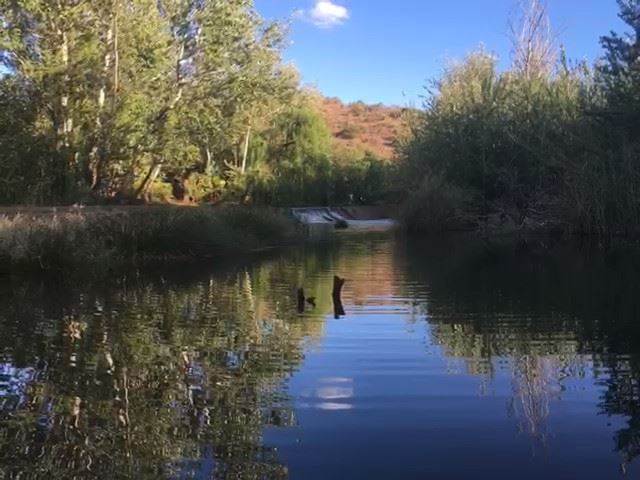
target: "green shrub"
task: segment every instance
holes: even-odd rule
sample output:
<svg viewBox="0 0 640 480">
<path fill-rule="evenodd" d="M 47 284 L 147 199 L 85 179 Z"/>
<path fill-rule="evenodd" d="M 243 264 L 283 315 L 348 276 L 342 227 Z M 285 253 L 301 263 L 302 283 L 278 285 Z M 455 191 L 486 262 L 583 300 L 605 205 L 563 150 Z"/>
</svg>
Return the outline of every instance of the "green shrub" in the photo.
<svg viewBox="0 0 640 480">
<path fill-rule="evenodd" d="M 591 126 L 584 119 L 583 77 L 581 72 L 564 70 L 556 75 L 547 77 L 527 77 L 515 72 L 499 73 L 495 58 L 481 51 L 468 57 L 465 62 L 451 67 L 437 84 L 437 91 L 414 127 L 414 138 L 405 146 L 403 168 L 405 182 L 419 192 L 424 191 L 423 179 L 440 178 L 451 188 L 475 192 L 473 210 L 482 215 L 507 212 L 519 225 L 529 216 L 540 214 L 539 207 L 549 205 L 548 198 L 559 199 L 566 186 L 567 174 L 575 159 L 589 148 L 580 137 L 589 135 Z M 416 202 L 420 197 L 430 201 L 431 196 L 422 193 L 409 201 Z"/>
<path fill-rule="evenodd" d="M 432 233 L 469 228 L 471 195 L 460 188 L 445 181 L 442 177 L 430 176 L 424 179 L 420 187 L 410 195 L 403 205 L 400 214 L 400 220 L 406 229 L 413 232 L 426 233 Z"/>
<path fill-rule="evenodd" d="M 640 231 L 640 167 L 638 160 L 640 156 L 640 146 L 622 142 L 617 147 L 595 153 L 587 152 L 575 159 L 566 174 L 565 187 L 562 192 L 559 203 L 561 216 L 576 233 L 602 236 L 623 235 L 639 235 Z M 598 133 L 592 130 L 593 139 L 597 139 Z"/>
</svg>

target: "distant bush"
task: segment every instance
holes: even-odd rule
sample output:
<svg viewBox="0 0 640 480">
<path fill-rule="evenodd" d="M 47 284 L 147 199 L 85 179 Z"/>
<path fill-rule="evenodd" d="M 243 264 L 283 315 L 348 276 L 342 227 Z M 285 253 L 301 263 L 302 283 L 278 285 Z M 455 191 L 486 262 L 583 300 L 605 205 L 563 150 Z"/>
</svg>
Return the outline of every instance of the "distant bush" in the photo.
<svg viewBox="0 0 640 480">
<path fill-rule="evenodd" d="M 414 232 L 427 233 L 434 233 L 468 228 L 470 224 L 469 214 L 472 203 L 472 195 L 460 188 L 447 182 L 441 177 L 433 176 L 425 178 L 419 188 L 410 195 L 403 205 L 400 214 L 400 219 L 406 229 Z"/>
<path fill-rule="evenodd" d="M 323 117 L 311 108 L 295 108 L 282 114 L 273 130 L 265 133 L 262 142 L 270 147 L 264 149 L 262 158 L 255 158 L 246 172 L 235 170 L 227 173 L 226 198 L 247 203 L 283 206 L 302 205 L 333 205 L 375 203 L 383 201 L 389 188 L 390 179 L 394 172 L 391 164 L 356 149 L 332 149 L 331 134 Z M 346 136 L 355 135 L 356 126 L 347 128 Z"/>
<path fill-rule="evenodd" d="M 414 202 L 424 194 L 424 179 L 440 178 L 450 189 L 476 192 L 470 205 L 474 213 L 484 216 L 493 213 L 507 212 L 519 226 L 530 215 L 539 215 L 540 206 L 549 207 L 547 199 L 552 198 L 556 207 L 566 188 L 569 171 L 575 167 L 575 162 L 588 150 L 582 136 L 592 128 L 582 116 L 583 102 L 581 72 L 567 71 L 554 77 L 524 77 L 512 72 L 498 73 L 495 58 L 481 52 L 469 56 L 464 63 L 452 66 L 437 84 L 438 90 L 415 127 L 413 139 L 405 145 L 403 166 L 406 181 L 414 193 L 409 201 Z M 558 215 L 557 207 L 553 212 L 547 210 L 546 215 Z"/>
<path fill-rule="evenodd" d="M 367 111 L 367 106 L 364 102 L 360 101 L 352 103 L 349 107 L 353 115 L 358 116 L 365 114 Z"/>
<path fill-rule="evenodd" d="M 382 202 L 387 197 L 395 170 L 392 164 L 369 155 L 365 155 L 345 161 L 326 157 L 309 157 L 302 163 L 292 163 L 279 166 L 276 173 L 254 176 L 250 174 L 244 177 L 252 183 L 246 187 L 256 203 L 282 206 L 301 205 L 320 205 L 373 204 Z"/>
<path fill-rule="evenodd" d="M 360 133 L 362 132 L 362 128 L 360 128 L 354 125 L 347 125 L 341 130 L 336 134 L 336 137 L 347 140 L 351 140 L 357 138 Z"/>
</svg>

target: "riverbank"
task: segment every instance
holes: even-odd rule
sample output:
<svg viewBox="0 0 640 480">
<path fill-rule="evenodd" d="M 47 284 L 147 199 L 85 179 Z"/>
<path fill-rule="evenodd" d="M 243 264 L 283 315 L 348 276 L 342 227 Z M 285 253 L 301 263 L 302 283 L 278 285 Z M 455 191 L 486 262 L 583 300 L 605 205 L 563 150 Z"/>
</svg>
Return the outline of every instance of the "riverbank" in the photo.
<svg viewBox="0 0 640 480">
<path fill-rule="evenodd" d="M 46 271 L 79 268 L 93 268 L 110 269 L 124 264 L 160 260 L 201 259 L 244 253 L 291 243 L 297 238 L 294 222 L 276 209 L 234 206 L 220 207 L 189 207 L 155 206 L 156 207 L 32 209 L 13 208 L 0 212 L 0 271 L 33 270 Z"/>
</svg>

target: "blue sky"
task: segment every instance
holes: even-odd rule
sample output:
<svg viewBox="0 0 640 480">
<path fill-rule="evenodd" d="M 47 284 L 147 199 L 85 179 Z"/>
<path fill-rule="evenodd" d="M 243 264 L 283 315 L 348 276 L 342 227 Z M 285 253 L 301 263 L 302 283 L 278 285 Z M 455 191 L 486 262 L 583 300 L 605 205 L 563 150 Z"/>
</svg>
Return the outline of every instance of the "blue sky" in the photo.
<svg viewBox="0 0 640 480">
<path fill-rule="evenodd" d="M 362 100 L 370 103 L 417 104 L 428 79 L 438 76 L 447 60 L 460 58 L 481 44 L 500 57 L 503 66 L 508 65 L 510 48 L 508 34 L 508 20 L 517 0 L 256 0 L 258 11 L 268 19 L 291 20 L 290 45 L 286 52 L 286 59 L 294 63 L 302 74 L 304 82 L 314 84 L 327 96 L 337 96 L 346 101 Z M 602 54 L 598 38 L 611 30 L 622 31 L 624 26 L 618 18 L 617 0 L 548 0 L 552 22 L 571 59 L 592 61 Z"/>
</svg>

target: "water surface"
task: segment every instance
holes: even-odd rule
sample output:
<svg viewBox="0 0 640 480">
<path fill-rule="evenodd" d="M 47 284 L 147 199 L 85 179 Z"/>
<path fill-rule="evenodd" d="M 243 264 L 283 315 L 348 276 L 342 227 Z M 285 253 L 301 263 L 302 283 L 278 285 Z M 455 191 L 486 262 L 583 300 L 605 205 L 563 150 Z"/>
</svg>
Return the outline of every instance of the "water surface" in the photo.
<svg viewBox="0 0 640 480">
<path fill-rule="evenodd" d="M 0 278 L 0 478 L 218 478 L 241 479 L 415 478 L 570 479 L 637 478 L 640 449 L 640 275 L 636 256 L 628 252 L 606 255 L 583 248 L 539 241 L 515 245 L 491 245 L 467 239 L 405 240 L 389 234 L 343 235 L 333 242 L 288 249 L 261 259 L 123 275 L 109 281 Z M 346 315 L 336 318 L 331 293 L 334 274 L 347 279 L 342 298 Z M 296 293 L 301 286 L 316 303 L 299 314 Z"/>
</svg>

